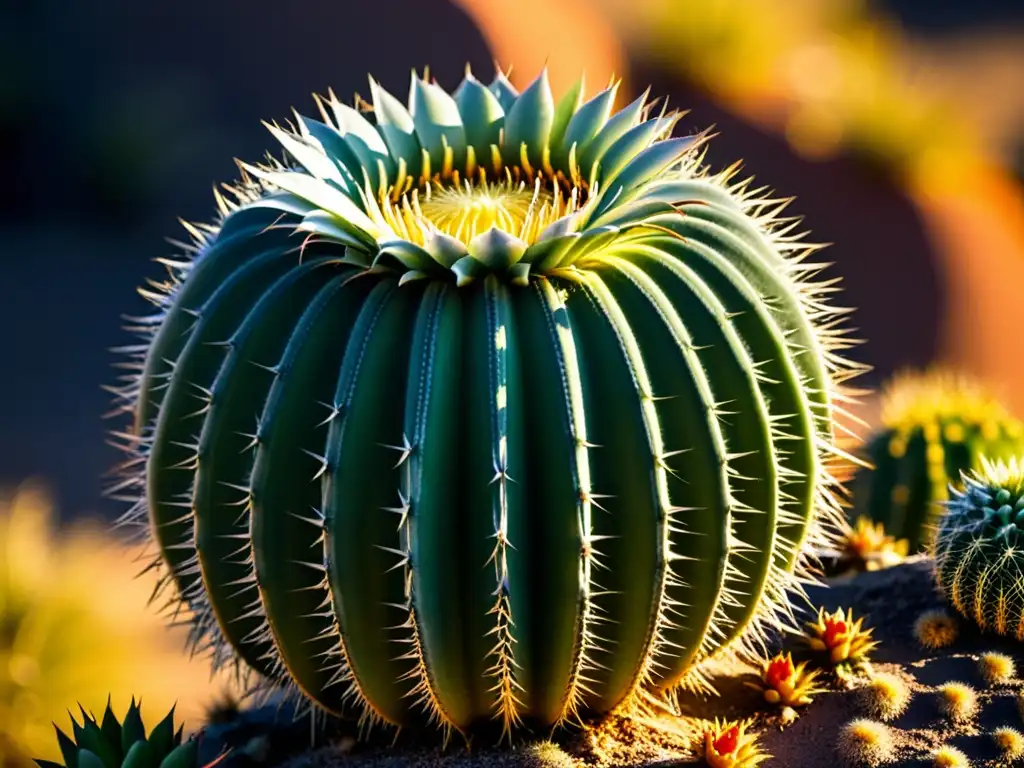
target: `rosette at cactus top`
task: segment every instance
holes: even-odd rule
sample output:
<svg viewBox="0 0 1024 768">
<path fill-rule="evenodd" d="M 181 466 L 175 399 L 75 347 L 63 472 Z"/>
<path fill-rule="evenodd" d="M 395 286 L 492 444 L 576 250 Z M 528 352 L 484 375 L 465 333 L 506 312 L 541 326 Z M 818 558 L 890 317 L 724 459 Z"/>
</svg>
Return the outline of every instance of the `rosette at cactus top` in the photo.
<svg viewBox="0 0 1024 768">
<path fill-rule="evenodd" d="M 947 485 L 959 482 L 961 472 L 979 468 L 982 456 L 991 459 L 1009 458 L 1024 449 L 1024 427 L 982 385 L 963 374 L 936 369 L 922 372 L 905 372 L 894 377 L 882 391 L 882 429 L 867 442 L 865 457 L 874 468 L 859 470 L 852 484 L 855 516 L 864 515 L 885 527 L 883 531 L 896 539 L 906 539 L 911 553 L 925 549 L 947 496 Z"/>
<path fill-rule="evenodd" d="M 982 470 L 965 475 L 963 488 L 952 488 L 947 512 L 940 522 L 933 546 L 937 581 L 942 591 L 959 612 L 983 630 L 1024 640 L 1024 578 L 1021 573 L 1024 554 L 1024 466 L 1016 458 L 1004 463 L 982 460 Z"/>
<path fill-rule="evenodd" d="M 847 343 L 825 298 L 835 285 L 811 282 L 819 268 L 777 199 L 702 167 L 703 135 L 672 137 L 679 116 L 654 109 L 644 96 L 615 112 L 616 84 L 586 100 L 581 84 L 556 102 L 544 74 L 520 94 L 500 75 L 487 87 L 469 75 L 452 95 L 414 74 L 408 106 L 371 81 L 372 105 L 321 100 L 322 120 L 299 117 L 290 129 L 270 127 L 288 158 L 246 170 L 215 225 L 194 227 L 188 256 L 168 262 L 169 278 L 145 293 L 159 309 L 135 325 L 145 337 L 119 398 L 135 422 L 122 436 L 130 454 L 118 493 L 137 500 L 128 517 L 150 527 L 173 590 L 194 612 L 196 642 L 211 648 L 217 662 L 239 661 L 273 682 L 294 686 L 322 709 L 410 727 L 431 721 L 454 728 L 544 726 L 648 698 L 682 680 L 701 686 L 700 662 L 723 647 L 750 647 L 767 623 L 789 624 L 787 590 L 797 585 L 808 543 L 820 544 L 824 519 L 837 514 L 832 491 L 833 420 L 842 382 L 858 370 L 838 356 Z"/>
</svg>

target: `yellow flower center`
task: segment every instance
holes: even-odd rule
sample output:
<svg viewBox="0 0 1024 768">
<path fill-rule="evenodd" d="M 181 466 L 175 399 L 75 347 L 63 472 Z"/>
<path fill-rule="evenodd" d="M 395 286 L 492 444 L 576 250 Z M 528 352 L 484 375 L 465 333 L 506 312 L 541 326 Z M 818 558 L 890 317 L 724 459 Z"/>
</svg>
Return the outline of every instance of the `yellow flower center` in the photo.
<svg viewBox="0 0 1024 768">
<path fill-rule="evenodd" d="M 545 229 L 558 219 L 578 211 L 586 197 L 577 186 L 570 187 L 549 178 L 547 186 L 539 174 L 532 183 L 525 180 L 516 181 L 510 173 L 501 181 L 490 181 L 481 175 L 478 181 L 462 179 L 460 184 L 443 185 L 433 181 L 396 197 L 386 194 L 381 201 L 381 211 L 387 223 L 401 237 L 421 246 L 432 231 L 438 231 L 465 243 L 494 227 L 516 237 L 528 245 L 534 242 Z"/>
</svg>

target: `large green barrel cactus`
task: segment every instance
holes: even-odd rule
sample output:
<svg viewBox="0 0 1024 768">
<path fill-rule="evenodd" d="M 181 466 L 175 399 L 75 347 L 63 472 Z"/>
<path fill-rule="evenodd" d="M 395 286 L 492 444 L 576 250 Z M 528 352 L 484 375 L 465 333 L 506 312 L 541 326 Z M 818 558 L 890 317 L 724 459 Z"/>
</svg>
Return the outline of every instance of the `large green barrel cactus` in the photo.
<svg viewBox="0 0 1024 768">
<path fill-rule="evenodd" d="M 853 481 L 854 515 L 863 515 L 884 525 L 886 532 L 898 539 L 907 539 L 911 553 L 926 548 L 947 496 L 947 485 L 959 481 L 962 472 L 980 468 L 980 458 L 1008 458 L 1024 448 L 1024 426 L 1010 415 L 981 385 L 966 375 L 938 369 L 923 372 L 909 371 L 896 375 L 882 391 L 881 428 L 865 445 L 865 457 L 871 466 L 860 470 Z"/>
<path fill-rule="evenodd" d="M 807 547 L 835 506 L 829 487 L 836 386 L 856 370 L 837 355 L 846 344 L 823 297 L 834 287 L 808 282 L 810 247 L 778 215 L 782 205 L 701 167 L 704 135 L 671 137 L 678 116 L 654 112 L 644 96 L 614 113 L 615 85 L 585 101 L 579 85 L 556 104 L 544 74 L 520 95 L 501 75 L 488 87 L 469 75 L 453 95 L 414 75 L 408 107 L 371 81 L 373 122 L 333 97 L 321 102 L 322 120 L 298 117 L 292 130 L 269 126 L 288 157 L 246 171 L 216 226 L 194 229 L 194 255 L 169 264 L 170 278 L 148 294 L 160 311 L 138 323 L 148 343 L 137 351 L 140 372 L 120 394 L 135 415 L 124 492 L 142 491 L 132 517 L 147 518 L 170 582 L 195 614 L 196 635 L 222 660 L 236 656 L 266 678 L 292 683 L 322 709 L 410 726 L 432 719 L 462 731 L 494 719 L 505 727 L 555 724 L 578 712 L 600 713 L 686 679 L 699 684 L 698 662 L 724 646 L 754 645 L 765 622 L 782 622 Z"/>
<path fill-rule="evenodd" d="M 947 512 L 940 521 L 933 543 L 936 577 L 939 587 L 957 610 L 984 630 L 1024 640 L 1024 577 L 1022 573 L 1024 542 L 1024 466 L 1015 458 L 1007 462 L 982 460 L 980 471 L 965 474 L 961 486 L 951 487 Z"/>
</svg>

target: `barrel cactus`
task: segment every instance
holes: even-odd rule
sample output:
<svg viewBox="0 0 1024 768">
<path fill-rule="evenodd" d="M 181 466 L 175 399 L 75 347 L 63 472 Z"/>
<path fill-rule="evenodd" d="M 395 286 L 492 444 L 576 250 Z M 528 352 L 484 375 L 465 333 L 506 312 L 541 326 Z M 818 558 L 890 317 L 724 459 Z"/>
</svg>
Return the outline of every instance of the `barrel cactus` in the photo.
<svg viewBox="0 0 1024 768">
<path fill-rule="evenodd" d="M 947 512 L 941 520 L 933 544 L 937 584 L 957 611 L 984 630 L 1024 640 L 1024 581 L 1022 577 L 1022 548 L 1024 544 L 1024 465 L 1014 458 L 1007 462 L 982 461 L 982 470 L 965 474 L 963 487 L 952 487 Z"/>
<path fill-rule="evenodd" d="M 981 457 L 1008 458 L 1024 448 L 1024 427 L 981 384 L 962 374 L 940 369 L 909 371 L 897 375 L 883 388 L 881 417 L 882 429 L 866 443 L 865 457 L 872 467 L 860 469 L 853 481 L 854 515 L 863 515 L 884 526 L 885 532 L 897 539 L 907 539 L 910 553 L 926 549 L 946 497 L 949 482 L 958 482 L 962 471 L 979 468 Z"/>
<path fill-rule="evenodd" d="M 321 120 L 297 116 L 293 127 L 268 126 L 288 156 L 243 168 L 242 182 L 220 195 L 217 225 L 190 228 L 195 242 L 145 294 L 158 310 L 134 324 L 146 343 L 128 350 L 136 369 L 116 395 L 134 422 L 120 434 L 130 454 L 117 493 L 137 497 L 126 519 L 149 526 L 174 594 L 195 616 L 195 637 L 221 662 L 235 659 L 267 679 L 293 685 L 322 710 L 410 727 L 435 722 L 464 732 L 494 721 L 508 732 L 646 701 L 681 681 L 701 686 L 700 662 L 723 647 L 756 647 L 767 623 L 792 624 L 787 590 L 798 587 L 809 548 L 836 513 L 834 416 L 856 366 L 843 360 L 842 312 L 824 303 L 834 285 L 812 281 L 820 268 L 778 201 L 735 181 L 736 168 L 712 175 L 702 164 L 706 134 L 672 137 L 679 115 L 654 110 L 645 96 L 614 112 L 617 83 L 584 101 L 582 82 L 555 103 L 545 73 L 519 94 L 502 75 L 486 86 L 469 74 L 453 94 L 414 74 L 407 107 L 371 79 L 372 105 L 320 98 Z"/>
</svg>

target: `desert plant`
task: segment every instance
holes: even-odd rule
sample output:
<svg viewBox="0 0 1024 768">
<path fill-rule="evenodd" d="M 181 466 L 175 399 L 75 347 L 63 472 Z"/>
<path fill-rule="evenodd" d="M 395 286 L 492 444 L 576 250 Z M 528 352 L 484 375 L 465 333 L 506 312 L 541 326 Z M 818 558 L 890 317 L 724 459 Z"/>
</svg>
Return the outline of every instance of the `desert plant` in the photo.
<svg viewBox="0 0 1024 768">
<path fill-rule="evenodd" d="M 527 768 L 572 768 L 574 761 L 562 748 L 548 739 L 530 744 L 523 748 L 520 755 L 523 763 Z"/>
<path fill-rule="evenodd" d="M 874 571 L 890 567 L 903 561 L 908 553 L 908 542 L 904 539 L 898 540 L 886 533 L 884 524 L 880 522 L 874 523 L 864 516 L 857 518 L 852 527 L 848 526 L 842 531 L 837 547 L 839 555 L 835 567 L 840 573 Z"/>
<path fill-rule="evenodd" d="M 817 670 L 807 670 L 808 661 L 795 664 L 790 653 L 784 655 L 780 653 L 771 659 L 763 661 L 761 678 L 757 683 L 747 682 L 747 685 L 761 692 L 768 703 L 788 707 L 803 706 L 811 702 L 813 696 L 822 690 L 816 687 Z"/>
<path fill-rule="evenodd" d="M 82 708 L 82 724 L 71 717 L 73 739 L 56 727 L 57 738 L 63 758 L 63 764 L 42 760 L 36 761 L 40 768 L 163 768 L 194 768 L 197 764 L 198 742 L 192 739 L 183 743 L 183 727 L 174 728 L 174 708 L 153 729 L 147 737 L 141 714 L 141 708 L 133 698 L 123 721 L 119 723 L 108 701 L 101 723 Z"/>
<path fill-rule="evenodd" d="M 698 754 L 702 756 L 706 765 L 710 768 L 753 768 L 771 757 L 760 750 L 756 734 L 748 732 L 749 723 L 745 721 L 737 722 L 716 719 L 713 723 L 704 729 Z"/>
<path fill-rule="evenodd" d="M 1003 758 L 1010 760 L 1017 760 L 1024 756 L 1024 735 L 1017 729 L 1007 726 L 1003 726 L 994 730 L 992 734 L 993 739 Z"/>
<path fill-rule="evenodd" d="M 869 682 L 860 690 L 860 696 L 863 708 L 871 715 L 885 721 L 890 721 L 900 716 L 907 708 L 911 695 L 910 689 L 901 677 L 891 674 L 880 673 L 873 676 Z"/>
<path fill-rule="evenodd" d="M 926 611 L 919 615 L 914 625 L 914 636 L 922 646 L 931 649 L 937 649 L 949 646 L 956 640 L 959 632 L 956 619 L 943 609 L 934 609 Z"/>
<path fill-rule="evenodd" d="M 0 764 L 6 768 L 28 766 L 33 756 L 55 761 L 60 755 L 50 725 L 79 701 L 88 709 L 100 710 L 112 691 L 115 708 L 128 705 L 127 691 L 134 687 L 153 706 L 169 708 L 178 698 L 180 714 L 190 719 L 201 714 L 200 699 L 210 695 L 209 669 L 191 663 L 181 647 L 182 632 L 167 632 L 159 618 L 146 608 L 146 600 L 157 582 L 152 572 L 135 580 L 143 550 L 114 541 L 104 530 L 85 520 L 57 531 L 51 498 L 41 483 L 27 482 L 11 493 L 0 491 L 0 737 Z"/>
<path fill-rule="evenodd" d="M 882 429 L 866 443 L 865 457 L 872 467 L 860 469 L 853 481 L 853 514 L 865 516 L 884 525 L 886 531 L 894 537 L 907 540 L 911 553 L 925 549 L 942 508 L 939 503 L 947 499 L 947 486 L 960 480 L 961 472 L 979 467 L 981 457 L 1008 458 L 1024 447 L 1024 426 L 1010 415 L 980 384 L 961 374 L 936 369 L 922 372 L 906 372 L 896 375 L 885 387 L 882 394 Z"/>
<path fill-rule="evenodd" d="M 965 683 L 953 680 L 938 687 L 939 708 L 942 714 L 954 722 L 959 723 L 965 722 L 974 717 L 978 710 L 977 694 L 973 688 Z"/>
<path fill-rule="evenodd" d="M 846 610 L 839 608 L 829 614 L 822 606 L 815 621 L 806 624 L 807 631 L 803 637 L 804 641 L 812 650 L 825 657 L 826 663 L 835 669 L 846 672 L 864 668 L 869 661 L 869 653 L 876 648 L 879 643 L 871 639 L 873 629 L 863 629 L 864 616 L 854 620 L 852 609 Z"/>
<path fill-rule="evenodd" d="M 931 754 L 933 768 L 969 768 L 970 763 L 966 755 L 960 750 L 954 747 L 947 745 L 942 745 Z"/>
<path fill-rule="evenodd" d="M 221 659 L 236 657 L 272 680 L 294 684 L 321 708 L 404 725 L 432 720 L 464 731 L 495 717 L 509 730 L 522 720 L 549 726 L 582 711 L 601 713 L 682 680 L 700 685 L 698 662 L 725 646 L 755 649 L 765 623 L 791 624 L 785 594 L 836 504 L 830 467 L 839 460 L 834 421 L 841 383 L 859 370 L 837 356 L 848 344 L 825 300 L 833 285 L 808 283 L 810 247 L 781 222 L 776 203 L 703 167 L 704 135 L 671 138 L 678 115 L 653 114 L 644 96 L 613 115 L 615 84 L 584 103 L 580 86 L 555 104 L 544 74 L 520 94 L 500 75 L 489 88 L 469 75 L 453 95 L 414 74 L 408 108 L 371 80 L 375 125 L 333 96 L 321 102 L 323 121 L 297 117 L 294 131 L 269 126 L 290 157 L 260 167 L 247 165 L 216 226 L 192 227 L 194 256 L 169 263 L 169 279 L 145 291 L 159 310 L 136 324 L 148 341 L 131 352 L 139 372 L 116 395 L 134 423 L 121 437 L 130 455 L 118 493 L 139 498 L 126 520 L 150 525 L 175 591 L 196 613 L 195 635 Z"/>
<path fill-rule="evenodd" d="M 1018 526 L 1024 525 L 1024 467 L 1015 458 L 1007 462 L 990 462 L 983 459 L 981 471 L 964 474 L 964 488 L 953 488 L 947 512 L 942 518 L 933 546 L 936 578 L 941 590 L 960 613 L 977 624 L 983 630 L 1024 640 L 1024 592 L 1021 581 L 1022 532 Z"/>
<path fill-rule="evenodd" d="M 891 760 L 895 749 L 891 733 L 888 727 L 881 723 L 862 718 L 853 720 L 842 727 L 839 734 L 837 748 L 840 757 L 846 765 L 859 767 L 866 766 L 873 768 Z"/>
<path fill-rule="evenodd" d="M 989 652 L 982 655 L 978 661 L 979 672 L 989 686 L 1004 685 L 1015 679 L 1016 667 L 1013 658 L 1005 654 L 993 652 Z"/>
</svg>

